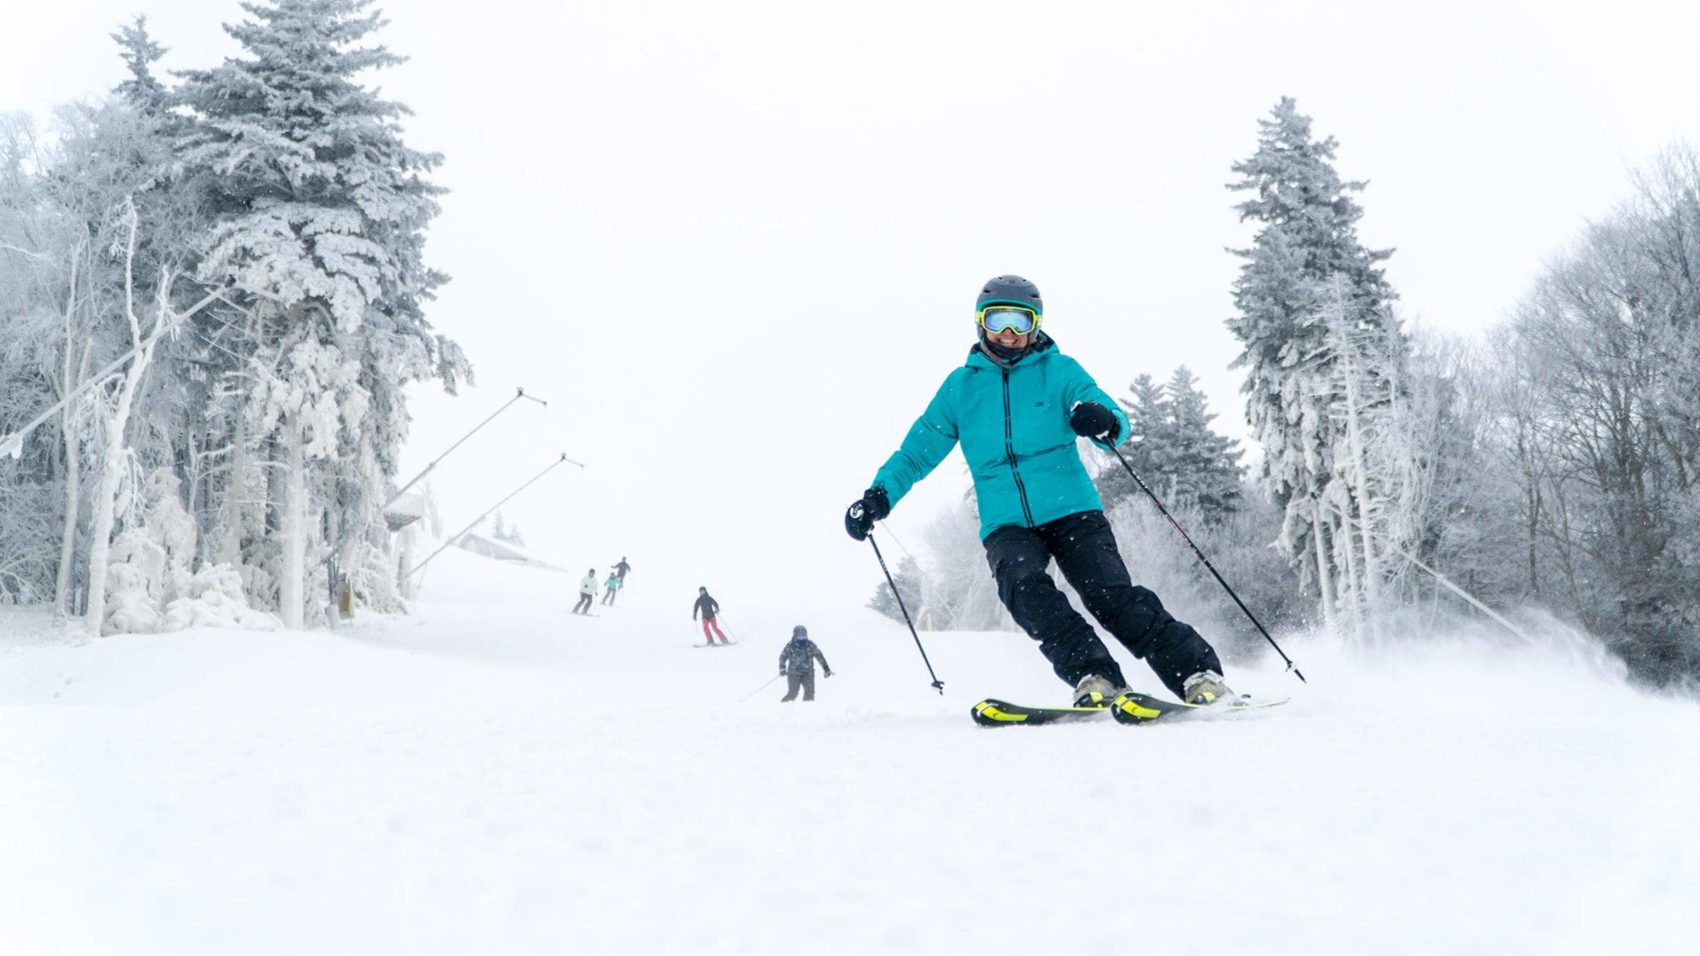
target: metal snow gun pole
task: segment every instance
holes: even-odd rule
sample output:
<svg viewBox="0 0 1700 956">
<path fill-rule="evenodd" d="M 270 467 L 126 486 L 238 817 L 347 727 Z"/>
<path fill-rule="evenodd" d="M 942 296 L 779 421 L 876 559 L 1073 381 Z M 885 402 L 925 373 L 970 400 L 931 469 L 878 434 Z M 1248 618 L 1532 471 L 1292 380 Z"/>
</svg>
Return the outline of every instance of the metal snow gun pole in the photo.
<svg viewBox="0 0 1700 956">
<path fill-rule="evenodd" d="M 428 557 L 403 574 L 404 580 L 416 573 L 443 551 L 469 532 L 491 514 L 526 488 L 540 479 L 551 470 L 563 463 L 573 464 L 583 469 L 585 464 L 570 459 L 563 453 L 557 460 L 495 504 L 460 531 L 447 538 L 444 543 Z"/>
<path fill-rule="evenodd" d="M 385 512 L 413 486 L 423 479 L 444 459 L 466 441 L 509 407 L 522 398 L 547 406 L 547 401 L 525 394 L 523 387 L 518 387 L 514 397 L 510 399 L 489 416 L 459 439 L 415 476 L 393 494 L 391 498 L 382 505 L 380 513 Z"/>
</svg>

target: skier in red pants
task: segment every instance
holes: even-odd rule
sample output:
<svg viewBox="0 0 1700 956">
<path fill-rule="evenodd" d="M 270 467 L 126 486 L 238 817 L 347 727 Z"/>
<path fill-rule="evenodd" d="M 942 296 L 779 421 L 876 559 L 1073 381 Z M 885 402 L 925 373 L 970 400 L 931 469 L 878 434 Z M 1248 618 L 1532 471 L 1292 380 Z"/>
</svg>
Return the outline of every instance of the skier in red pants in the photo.
<svg viewBox="0 0 1700 956">
<path fill-rule="evenodd" d="M 697 619 L 699 611 L 701 613 L 702 627 L 706 643 L 711 644 L 715 643 L 714 636 L 719 636 L 721 645 L 730 643 L 719 627 L 716 620 L 719 608 L 718 602 L 709 595 L 706 587 L 699 587 L 699 595 L 693 607 L 693 620 Z"/>
</svg>

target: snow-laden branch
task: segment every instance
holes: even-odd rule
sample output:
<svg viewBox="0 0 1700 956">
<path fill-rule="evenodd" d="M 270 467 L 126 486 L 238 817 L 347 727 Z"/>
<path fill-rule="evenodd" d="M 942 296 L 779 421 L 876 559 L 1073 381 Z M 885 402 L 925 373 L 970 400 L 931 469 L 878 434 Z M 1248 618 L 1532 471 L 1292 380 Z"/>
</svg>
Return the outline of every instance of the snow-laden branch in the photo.
<svg viewBox="0 0 1700 956">
<path fill-rule="evenodd" d="M 51 406 L 17 431 L 0 439 L 0 457 L 18 458 L 21 454 L 24 440 L 36 428 L 58 414 L 63 407 L 79 398 L 82 394 L 104 382 L 127 363 L 151 348 L 165 335 L 179 327 L 182 323 L 215 301 L 222 300 L 225 287 L 214 290 L 183 312 L 164 318 L 146 338 L 139 341 L 130 349 Z"/>
</svg>

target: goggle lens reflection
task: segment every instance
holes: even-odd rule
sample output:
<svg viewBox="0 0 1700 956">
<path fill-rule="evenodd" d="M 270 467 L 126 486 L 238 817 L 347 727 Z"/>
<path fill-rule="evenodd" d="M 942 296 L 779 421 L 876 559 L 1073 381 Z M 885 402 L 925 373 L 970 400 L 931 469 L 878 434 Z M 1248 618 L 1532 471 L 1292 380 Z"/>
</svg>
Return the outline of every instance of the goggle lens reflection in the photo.
<svg viewBox="0 0 1700 956">
<path fill-rule="evenodd" d="M 1018 334 L 1030 334 L 1038 327 L 1039 315 L 1030 309 L 1008 306 L 992 306 L 980 311 L 979 322 L 986 331 L 994 334 L 1007 330 L 1013 331 Z"/>
</svg>

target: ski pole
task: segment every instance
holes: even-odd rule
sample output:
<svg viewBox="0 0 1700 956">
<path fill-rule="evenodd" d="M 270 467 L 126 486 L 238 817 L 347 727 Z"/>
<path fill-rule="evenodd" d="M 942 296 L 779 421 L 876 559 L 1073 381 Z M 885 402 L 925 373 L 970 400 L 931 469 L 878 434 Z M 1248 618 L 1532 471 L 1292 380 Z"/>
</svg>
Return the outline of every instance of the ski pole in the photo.
<svg viewBox="0 0 1700 956">
<path fill-rule="evenodd" d="M 746 701 L 775 681 L 785 675 L 781 673 L 774 676 L 738 701 L 741 703 Z"/>
<path fill-rule="evenodd" d="M 1308 683 L 1293 661 L 1285 654 L 1273 638 L 1224 579 L 1190 537 L 1172 516 L 1157 497 L 1138 475 L 1118 449 L 1112 446 L 1110 449 L 1136 484 L 1152 501 L 1160 512 L 1181 536 L 1205 566 L 1287 665 L 1286 669 L 1291 671 L 1303 682 Z"/>
<path fill-rule="evenodd" d="M 932 679 L 931 685 L 942 695 L 944 684 L 936 677 L 917 632 L 890 572 L 870 531 L 868 540 L 885 575 L 915 642 Z"/>
</svg>

